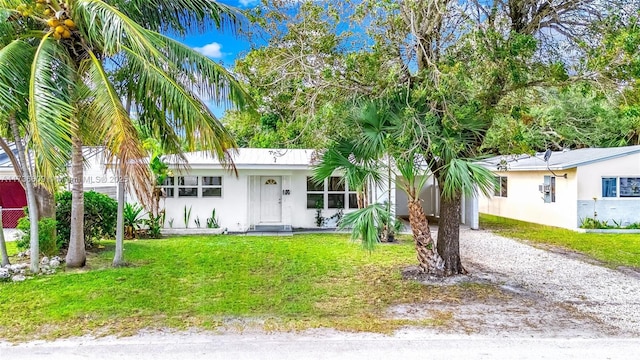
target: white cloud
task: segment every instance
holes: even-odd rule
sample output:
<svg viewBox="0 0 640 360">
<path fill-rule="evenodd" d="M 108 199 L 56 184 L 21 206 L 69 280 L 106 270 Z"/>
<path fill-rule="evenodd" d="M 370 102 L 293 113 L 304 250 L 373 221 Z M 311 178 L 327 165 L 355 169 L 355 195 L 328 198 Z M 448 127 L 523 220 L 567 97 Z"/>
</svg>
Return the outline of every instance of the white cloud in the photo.
<svg viewBox="0 0 640 360">
<path fill-rule="evenodd" d="M 206 56 L 209 57 L 218 59 L 223 57 L 224 54 L 221 51 L 221 49 L 222 45 L 218 43 L 214 42 L 200 47 L 194 47 L 193 49 Z"/>
<path fill-rule="evenodd" d="M 246 7 L 247 6 L 252 5 L 258 2 L 257 0 L 239 0 L 239 4 Z"/>
</svg>

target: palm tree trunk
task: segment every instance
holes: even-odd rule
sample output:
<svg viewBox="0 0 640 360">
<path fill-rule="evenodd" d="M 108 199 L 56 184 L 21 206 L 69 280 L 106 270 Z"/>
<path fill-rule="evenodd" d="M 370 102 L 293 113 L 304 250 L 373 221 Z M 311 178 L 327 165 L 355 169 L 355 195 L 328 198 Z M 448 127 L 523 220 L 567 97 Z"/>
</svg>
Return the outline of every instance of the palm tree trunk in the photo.
<svg viewBox="0 0 640 360">
<path fill-rule="evenodd" d="M 56 219 L 56 209 L 55 198 L 53 194 L 46 188 L 42 186 L 37 186 L 34 188 L 37 203 L 39 220 L 45 218 Z M 49 235 L 51 239 L 56 239 L 57 235 L 56 227 L 55 226 L 51 228 Z"/>
<path fill-rule="evenodd" d="M 117 192 L 118 190 L 117 203 L 118 201 L 117 216 L 116 241 L 114 260 L 113 258 L 113 266 L 118 267 L 124 265 L 123 253 L 124 241 L 124 215 L 123 215 L 125 196 L 125 183 L 120 176 L 119 176 L 118 187 Z M 122 173 L 119 170 L 119 175 Z"/>
<path fill-rule="evenodd" d="M 419 199 L 409 199 L 408 205 L 409 213 L 409 220 L 415 242 L 415 246 L 417 254 L 417 258 L 422 271 L 428 273 L 436 275 L 441 275 L 444 263 L 438 254 L 428 225 L 428 221 L 425 214 Z"/>
<path fill-rule="evenodd" d="M 24 148 L 15 117 L 12 114 L 9 118 L 9 121 L 12 132 L 15 139 L 21 171 L 24 178 L 23 180 L 26 187 L 27 203 L 29 215 L 30 227 L 30 269 L 33 273 L 37 273 L 39 270 L 39 240 L 38 217 L 38 213 L 37 204 L 35 196 L 34 183 L 34 179 L 27 164 L 25 148 Z"/>
<path fill-rule="evenodd" d="M 70 236 L 69 246 L 66 258 L 67 267 L 72 268 L 84 267 L 86 263 L 86 258 L 84 236 L 84 202 L 83 179 L 83 166 L 82 141 L 75 135 L 72 140 L 72 157 L 71 164 L 72 180 L 72 185 L 71 189 L 72 193 Z"/>
<path fill-rule="evenodd" d="M 0 266 L 3 266 L 10 265 L 10 262 L 8 256 L 4 235 L 4 230 L 2 222 L 2 208 L 0 205 L 0 253 L 1 257 Z"/>
<path fill-rule="evenodd" d="M 460 257 L 459 244 L 460 210 L 461 196 L 458 192 L 452 199 L 441 197 L 441 201 L 439 223 L 437 245 L 438 254 L 444 261 L 444 275 L 449 276 L 459 274 L 466 274 L 467 272 L 462 265 Z"/>
</svg>

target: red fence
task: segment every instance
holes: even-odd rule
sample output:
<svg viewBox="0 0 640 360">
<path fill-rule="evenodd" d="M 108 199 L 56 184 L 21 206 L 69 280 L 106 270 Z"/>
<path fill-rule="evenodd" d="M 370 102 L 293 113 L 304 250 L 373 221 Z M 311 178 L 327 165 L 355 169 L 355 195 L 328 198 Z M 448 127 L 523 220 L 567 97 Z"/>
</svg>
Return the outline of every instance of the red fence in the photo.
<svg viewBox="0 0 640 360">
<path fill-rule="evenodd" d="M 2 208 L 2 224 L 4 228 L 16 228 L 19 219 L 25 216 L 23 208 Z"/>
</svg>

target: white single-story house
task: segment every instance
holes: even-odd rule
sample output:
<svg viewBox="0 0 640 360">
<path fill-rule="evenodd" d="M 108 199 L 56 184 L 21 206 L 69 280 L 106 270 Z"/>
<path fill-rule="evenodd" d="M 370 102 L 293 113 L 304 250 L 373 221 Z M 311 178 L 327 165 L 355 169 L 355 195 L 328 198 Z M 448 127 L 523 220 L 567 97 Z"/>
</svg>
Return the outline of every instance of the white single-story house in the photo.
<svg viewBox="0 0 640 360">
<path fill-rule="evenodd" d="M 323 217 L 330 218 L 340 211 L 346 212 L 357 208 L 356 193 L 349 188 L 339 175 L 331 177 L 318 186 L 311 179 L 312 174 L 311 167 L 314 160 L 318 155 L 316 151 L 311 149 L 268 149 L 240 148 L 233 156 L 233 161 L 237 170 L 237 175 L 222 167 L 216 159 L 203 152 L 186 153 L 188 169 L 183 169 L 177 164 L 173 164 L 168 156 L 165 160 L 174 174 L 166 179 L 163 188 L 163 197 L 160 206 L 165 209 L 165 226 L 170 225 L 177 228 L 196 227 L 196 219 L 204 227 L 214 208 L 220 225 L 232 232 L 244 232 L 250 230 L 271 230 L 275 229 L 287 231 L 296 228 L 316 228 L 316 210 L 320 209 Z M 378 197 L 387 195 L 374 193 L 372 201 L 383 201 Z M 188 217 L 189 224 L 184 224 Z M 190 212 L 191 216 L 184 217 Z"/>
<path fill-rule="evenodd" d="M 584 219 L 595 217 L 602 221 L 616 222 L 623 226 L 640 221 L 640 145 L 614 148 L 589 148 L 551 152 L 545 154 L 493 157 L 480 162 L 486 167 L 494 172 L 499 184 L 491 197 L 481 197 L 479 204 L 479 212 L 519 220 L 576 230 Z"/>
</svg>

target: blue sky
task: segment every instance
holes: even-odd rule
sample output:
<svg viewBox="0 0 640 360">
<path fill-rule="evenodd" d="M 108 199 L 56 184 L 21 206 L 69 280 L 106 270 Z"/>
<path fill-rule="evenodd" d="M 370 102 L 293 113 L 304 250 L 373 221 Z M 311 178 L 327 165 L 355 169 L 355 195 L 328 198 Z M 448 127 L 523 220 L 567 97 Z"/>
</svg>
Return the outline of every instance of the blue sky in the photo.
<svg viewBox="0 0 640 360">
<path fill-rule="evenodd" d="M 180 41 L 215 60 L 222 63 L 227 67 L 232 67 L 236 58 L 249 49 L 249 43 L 244 39 L 234 35 L 228 28 L 224 31 L 219 31 L 214 29 L 206 33 L 200 34 L 194 33 L 182 38 L 176 38 Z M 256 5 L 260 2 L 257 0 L 218 0 L 222 3 L 236 7 L 240 9 L 246 9 Z"/>
<path fill-rule="evenodd" d="M 230 69 L 232 68 L 236 59 L 241 56 L 250 48 L 249 42 L 241 37 L 234 35 L 230 28 L 223 31 L 213 29 L 205 33 L 193 33 L 183 37 L 176 37 L 177 40 L 209 57 L 213 60 L 222 64 L 226 67 Z M 233 6 L 240 9 L 246 9 L 259 4 L 259 0 L 218 0 L 222 3 Z M 219 119 L 224 113 L 225 107 L 217 106 L 211 102 L 208 102 L 211 110 Z"/>
</svg>

